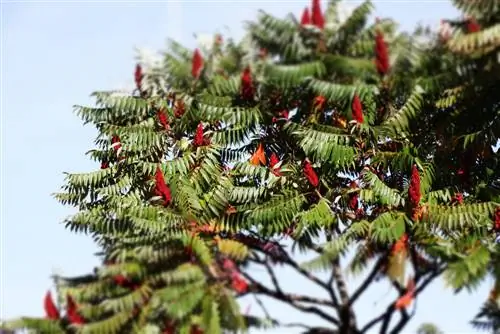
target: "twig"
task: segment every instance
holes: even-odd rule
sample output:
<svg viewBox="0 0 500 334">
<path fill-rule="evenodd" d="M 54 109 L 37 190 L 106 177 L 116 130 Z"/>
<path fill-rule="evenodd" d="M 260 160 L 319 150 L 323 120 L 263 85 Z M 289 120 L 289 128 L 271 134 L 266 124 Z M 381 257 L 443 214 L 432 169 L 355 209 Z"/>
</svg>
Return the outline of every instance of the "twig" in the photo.
<svg viewBox="0 0 500 334">
<path fill-rule="evenodd" d="M 320 309 L 316 307 L 312 306 L 305 306 L 298 303 L 299 302 L 304 302 L 313 303 L 318 305 L 333 306 L 332 302 L 305 296 L 300 296 L 288 294 L 281 293 L 272 290 L 266 287 L 258 282 L 249 275 L 242 271 L 241 274 L 248 280 L 252 283 L 252 292 L 256 293 L 260 293 L 264 294 L 268 296 L 287 303 L 293 307 L 301 311 L 314 314 L 331 323 L 338 325 L 339 321 L 335 318 L 329 315 Z"/>
<path fill-rule="evenodd" d="M 380 270 L 381 265 L 382 266 L 383 262 L 383 258 L 380 258 L 376 263 L 372 270 L 365 280 L 352 295 L 349 302 L 349 306 L 353 305 L 359 297 L 363 294 L 373 281 Z"/>
</svg>

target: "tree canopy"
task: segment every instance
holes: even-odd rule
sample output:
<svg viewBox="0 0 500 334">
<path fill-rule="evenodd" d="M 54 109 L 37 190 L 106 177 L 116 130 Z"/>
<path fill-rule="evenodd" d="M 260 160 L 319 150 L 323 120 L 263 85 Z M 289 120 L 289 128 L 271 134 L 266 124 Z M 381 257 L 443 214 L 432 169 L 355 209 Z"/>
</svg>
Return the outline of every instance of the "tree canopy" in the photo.
<svg viewBox="0 0 500 334">
<path fill-rule="evenodd" d="M 496 146 L 500 136 L 499 98 L 495 91 L 500 79 L 500 6 L 497 0 L 453 1 L 466 18 L 443 21 L 440 32 L 418 29 L 411 34 L 398 31 L 395 21 L 381 18 L 368 25 L 373 6 L 370 1 L 361 2 L 344 21 L 338 16 L 340 1 L 331 0 L 324 11 L 316 0 L 302 13 L 278 18 L 261 11 L 255 21 L 248 22 L 246 38 L 239 42 L 216 35 L 211 48 L 191 50 L 172 40 L 160 66 L 137 65 L 135 72 L 136 89 L 132 93 L 94 92 L 96 106 L 74 106 L 84 123 L 95 125 L 99 134 L 88 156 L 100 165 L 95 171 L 68 175 L 56 200 L 79 209 L 65 224 L 73 232 L 89 234 L 101 248 L 102 265 L 86 276 L 54 278 L 57 303 L 48 292 L 44 302 L 46 319 L 24 317 L 8 323 L 5 327 L 30 329 L 37 333 L 216 333 L 285 326 L 298 327 L 303 333 L 400 333 L 415 313 L 413 303 L 433 279 L 444 279 L 456 293 L 476 288 L 487 276 L 499 278 L 497 238 L 500 231 L 500 158 Z M 263 318 L 241 309 L 237 299 L 252 294 L 266 311 L 262 295 L 319 318 L 326 326 L 276 318 L 267 312 Z M 353 307 L 378 280 L 388 280 L 398 294 L 365 324 L 359 321 Z M 323 291 L 323 299 L 306 294 L 305 288 L 293 293 L 284 290 L 274 268 L 284 266 Z M 476 327 L 498 328 L 498 282 L 485 306 L 473 322 Z M 348 273 L 362 277 L 360 286 L 349 289 Z M 297 253 L 310 253 L 309 261 L 298 263 Z M 257 270 L 268 273 L 267 282 L 255 277 Z M 440 332 L 429 324 L 421 332 Z M 325 280 L 317 272 L 329 273 Z"/>
</svg>

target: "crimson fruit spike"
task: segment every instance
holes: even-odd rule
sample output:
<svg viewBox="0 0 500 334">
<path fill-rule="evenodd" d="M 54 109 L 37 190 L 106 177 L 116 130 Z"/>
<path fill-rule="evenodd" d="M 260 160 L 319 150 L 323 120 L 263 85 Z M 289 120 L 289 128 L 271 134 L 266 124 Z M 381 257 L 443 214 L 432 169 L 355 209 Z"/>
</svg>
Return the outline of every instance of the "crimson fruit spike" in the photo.
<svg viewBox="0 0 500 334">
<path fill-rule="evenodd" d="M 410 184 L 408 192 L 410 204 L 413 206 L 411 207 L 417 207 L 419 203 L 421 198 L 420 181 L 420 177 L 419 172 L 416 166 L 417 165 L 413 165 L 411 175 Z"/>
<path fill-rule="evenodd" d="M 193 141 L 193 146 L 198 147 L 203 146 L 204 142 L 203 132 L 204 130 L 202 123 L 198 123 L 200 124 L 197 127 L 197 128 Z"/>
<path fill-rule="evenodd" d="M 143 75 L 142 68 L 138 63 L 136 66 L 134 75 L 136 87 L 139 90 L 141 90 Z"/>
<path fill-rule="evenodd" d="M 192 59 L 192 68 L 191 72 L 193 77 L 196 79 L 198 79 L 201 73 L 203 66 L 204 61 L 199 50 L 197 49 L 195 49 Z"/>
<path fill-rule="evenodd" d="M 316 173 L 312 167 L 311 163 L 307 160 L 304 162 L 304 166 L 303 170 L 304 174 L 308 181 L 313 187 L 317 187 L 319 184 L 319 179 Z"/>
<path fill-rule="evenodd" d="M 320 0 L 314 0 L 312 1 L 311 14 L 311 18 L 312 24 L 319 28 L 319 29 L 323 29 L 325 21 L 324 22 L 324 17 L 321 10 Z"/>
<path fill-rule="evenodd" d="M 71 296 L 67 295 L 66 315 L 68 319 L 71 324 L 83 324 L 84 322 L 83 318 L 78 314 L 77 306 L 75 302 Z"/>
<path fill-rule="evenodd" d="M 156 195 L 161 196 L 165 202 L 165 206 L 169 204 L 171 202 L 172 196 L 171 198 L 171 193 L 169 187 L 166 185 L 162 171 L 159 166 L 157 168 L 155 178 L 156 181 L 155 190 Z"/>
<path fill-rule="evenodd" d="M 301 19 L 301 23 L 300 23 L 302 26 L 309 25 L 312 23 L 310 13 L 308 7 L 304 8 Z"/>
<path fill-rule="evenodd" d="M 48 291 L 45 296 L 44 301 L 44 309 L 46 314 L 46 318 L 52 320 L 57 320 L 60 318 L 60 314 L 52 298 L 51 293 L 52 292 Z"/>
<path fill-rule="evenodd" d="M 352 104 L 352 113 L 353 119 L 357 121 L 359 123 L 363 123 L 364 119 L 362 105 L 358 95 L 355 95 Z"/>
<path fill-rule="evenodd" d="M 253 81 L 251 73 L 251 69 L 248 65 L 243 72 L 241 76 L 241 89 L 240 93 L 242 98 L 245 100 L 252 100 L 254 96 L 255 90 L 254 91 Z"/>
<path fill-rule="evenodd" d="M 387 74 L 389 70 L 389 57 L 387 44 L 385 42 L 383 33 L 379 30 L 377 30 L 375 41 L 375 59 L 377 71 L 381 77 Z"/>
</svg>

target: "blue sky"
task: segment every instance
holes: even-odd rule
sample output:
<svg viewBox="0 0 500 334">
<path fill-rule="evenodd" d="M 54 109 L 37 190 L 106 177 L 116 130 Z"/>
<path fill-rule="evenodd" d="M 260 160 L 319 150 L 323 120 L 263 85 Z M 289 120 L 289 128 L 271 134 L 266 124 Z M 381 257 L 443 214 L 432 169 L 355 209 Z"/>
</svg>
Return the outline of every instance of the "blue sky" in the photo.
<svg viewBox="0 0 500 334">
<path fill-rule="evenodd" d="M 191 47 L 195 46 L 194 33 L 224 32 L 227 25 L 234 36 L 242 36 L 242 21 L 254 18 L 259 8 L 283 17 L 288 11 L 299 15 L 309 1 L 238 1 L 128 2 L 42 2 L 36 3 L 5 1 L 2 5 L 2 99 L 1 103 L 2 147 L 1 215 L 2 220 L 1 243 L 0 320 L 21 315 L 42 315 L 42 301 L 45 291 L 51 287 L 50 275 L 53 269 L 62 270 L 65 275 L 75 275 L 88 272 L 98 263 L 92 254 L 97 250 L 87 236 L 70 234 L 60 222 L 73 211 L 58 204 L 50 195 L 63 184 L 63 172 L 86 172 L 98 167 L 86 158 L 83 153 L 91 148 L 95 133 L 91 127 L 84 127 L 72 111 L 72 105 L 92 103 L 88 96 L 92 91 L 121 88 L 133 82 L 134 46 L 162 49 L 167 36 L 178 39 Z M 442 282 L 437 282 L 430 287 L 418 302 L 418 311 L 414 321 L 406 329 L 410 334 L 422 322 L 434 322 L 447 332 L 473 333 L 468 322 L 488 293 L 489 283 L 472 295 L 452 296 L 450 289 L 445 291 Z M 456 12 L 447 1 L 378 1 L 376 15 L 396 18 L 408 30 L 425 17 L 425 23 L 437 24 L 441 18 L 455 16 Z M 387 285 L 380 285 L 375 288 L 359 308 L 363 319 L 380 312 L 389 300 Z M 284 272 L 282 276 L 289 287 L 303 286 L 301 281 L 289 278 L 290 273 Z M 278 314 L 292 316 L 288 310 L 274 306 L 272 311 Z M 280 333 L 292 333 L 289 329 Z M 258 308 L 252 305 L 252 311 Z"/>
</svg>

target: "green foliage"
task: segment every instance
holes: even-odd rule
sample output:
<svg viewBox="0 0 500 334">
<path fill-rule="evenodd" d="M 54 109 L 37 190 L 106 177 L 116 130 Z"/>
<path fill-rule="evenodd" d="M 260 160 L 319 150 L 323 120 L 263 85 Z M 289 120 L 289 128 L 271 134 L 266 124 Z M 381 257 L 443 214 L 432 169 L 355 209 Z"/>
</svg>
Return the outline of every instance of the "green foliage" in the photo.
<svg viewBox="0 0 500 334">
<path fill-rule="evenodd" d="M 54 196 L 62 203 L 79 209 L 65 224 L 72 231 L 91 234 L 101 248 L 103 262 L 91 276 L 55 279 L 59 297 L 72 296 L 85 323 L 71 326 L 69 310 L 59 321 L 22 318 L 10 327 L 67 333 L 143 333 L 153 329 L 167 333 L 215 333 L 246 331 L 249 327 L 278 327 L 284 324 L 268 315 L 264 319 L 241 313 L 236 299 L 247 294 L 270 297 L 321 318 L 341 332 L 357 332 L 362 328 L 353 315 L 352 305 L 377 275 L 389 278 L 402 297 L 406 291 L 394 273 L 411 264 L 418 295 L 431 280 L 441 275 L 452 288 L 472 290 L 489 275 L 498 276 L 495 225 L 492 219 L 499 205 L 500 172 L 498 155 L 486 150 L 498 140 L 499 104 L 493 93 L 498 83 L 498 62 L 493 62 L 498 18 L 479 12 L 479 6 L 456 3 L 470 13 L 476 13 L 485 28 L 473 34 L 458 32 L 447 42 L 417 43 L 412 40 L 420 35 L 397 34 L 393 21 L 384 18 L 372 27 L 366 25 L 373 6 L 369 0 L 360 4 L 345 21 L 339 21 L 338 1 L 329 1 L 324 29 L 299 25 L 293 14 L 281 20 L 261 11 L 256 21 L 248 24 L 248 38 L 241 43 L 215 41 L 211 50 L 202 50 L 205 64 L 198 79 L 191 75 L 192 51 L 172 41 L 161 66 L 147 69 L 139 91 L 125 96 L 112 92 L 95 92 L 96 106 L 75 107 L 83 122 L 95 125 L 99 133 L 91 159 L 108 164 L 93 172 L 68 174 L 61 191 Z M 271 267 L 279 262 L 323 289 L 329 301 L 284 292 Z M 375 265 L 365 284 L 349 296 L 340 262 L 354 248 L 358 249 L 347 268 L 359 275 L 374 261 Z M 383 32 L 389 49 L 390 71 L 380 76 L 373 63 L 375 31 Z M 255 279 L 252 270 L 257 265 L 269 272 L 272 288 Z M 294 261 L 294 249 L 316 255 L 303 264 Z M 330 270 L 332 279 L 325 282 L 315 276 L 314 270 Z M 283 237 L 292 240 L 292 252 L 279 245 Z M 393 301 L 386 310 L 387 327 L 395 310 Z M 250 69 L 251 87 L 243 80 L 245 68 Z M 359 97 L 363 122 L 353 106 Z M 319 305 L 338 311 L 326 313 L 315 307 Z M 393 329 L 400 332 L 411 315 Z M 482 1 L 488 8 L 498 10 L 490 2 Z M 168 188 L 172 197 L 168 199 L 162 185 Z"/>
</svg>

